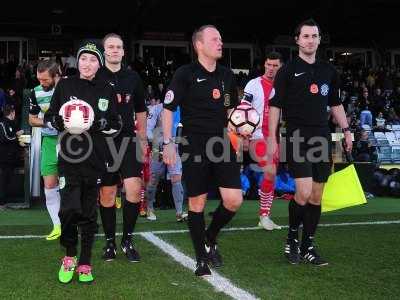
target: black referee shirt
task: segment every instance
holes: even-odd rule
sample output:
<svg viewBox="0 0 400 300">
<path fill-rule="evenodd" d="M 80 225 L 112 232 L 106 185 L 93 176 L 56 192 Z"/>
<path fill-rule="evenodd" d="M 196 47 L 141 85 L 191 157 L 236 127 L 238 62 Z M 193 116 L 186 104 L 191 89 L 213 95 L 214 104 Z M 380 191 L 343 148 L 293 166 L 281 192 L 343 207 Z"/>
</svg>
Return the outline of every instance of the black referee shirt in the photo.
<svg viewBox="0 0 400 300">
<path fill-rule="evenodd" d="M 212 72 L 207 71 L 198 61 L 181 67 L 177 69 L 168 88 L 164 101 L 164 108 L 173 111 L 180 105 L 181 118 L 184 134 L 199 134 L 222 135 L 224 127 L 227 125 L 227 110 L 236 107 L 238 103 L 238 98 L 235 78 L 233 72 L 227 68 L 217 64 L 216 70 Z"/>
<path fill-rule="evenodd" d="M 282 109 L 283 117 L 287 124 L 288 128 L 315 128 L 328 129 L 328 117 L 327 106 L 336 106 L 341 104 L 339 96 L 340 79 L 338 74 L 333 66 L 325 62 L 317 60 L 314 64 L 310 64 L 298 57 L 282 67 L 277 74 L 274 83 L 275 94 L 269 104 Z"/>
<path fill-rule="evenodd" d="M 117 95 L 117 112 L 122 117 L 123 125 L 121 133 L 128 136 L 134 136 L 135 125 L 134 120 L 135 113 L 148 111 L 145 104 L 143 83 L 140 77 L 136 72 L 123 68 L 115 73 L 104 67 L 97 72 L 96 77 L 102 80 L 109 82 L 114 88 Z"/>
</svg>

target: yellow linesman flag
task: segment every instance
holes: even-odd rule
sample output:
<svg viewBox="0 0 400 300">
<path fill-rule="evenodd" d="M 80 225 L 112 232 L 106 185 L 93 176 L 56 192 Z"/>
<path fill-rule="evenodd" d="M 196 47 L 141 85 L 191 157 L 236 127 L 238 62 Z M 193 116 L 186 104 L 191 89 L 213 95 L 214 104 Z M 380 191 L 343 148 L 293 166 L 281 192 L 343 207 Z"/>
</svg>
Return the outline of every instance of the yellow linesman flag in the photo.
<svg viewBox="0 0 400 300">
<path fill-rule="evenodd" d="M 344 208 L 358 205 L 367 203 L 363 190 L 358 177 L 357 173 L 353 164 L 340 171 L 334 173 L 329 177 L 328 181 L 325 185 L 322 198 L 322 212 L 327 212 Z"/>
</svg>

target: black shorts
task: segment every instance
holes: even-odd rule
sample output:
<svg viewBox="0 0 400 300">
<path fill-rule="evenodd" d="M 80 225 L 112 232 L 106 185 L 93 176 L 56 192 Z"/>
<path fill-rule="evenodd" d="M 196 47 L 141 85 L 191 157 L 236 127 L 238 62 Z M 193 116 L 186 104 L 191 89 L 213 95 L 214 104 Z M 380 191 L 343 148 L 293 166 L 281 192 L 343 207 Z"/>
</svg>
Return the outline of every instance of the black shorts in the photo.
<svg viewBox="0 0 400 300">
<path fill-rule="evenodd" d="M 312 177 L 313 181 L 319 183 L 327 182 L 332 170 L 332 149 L 330 135 L 326 130 L 320 130 L 314 131 L 302 130 L 296 131 L 300 134 L 295 134 L 295 130 L 291 129 L 283 139 L 286 147 L 286 158 L 291 176 L 295 178 L 301 178 Z M 299 140 L 296 136 L 301 138 Z"/>
<path fill-rule="evenodd" d="M 208 154 L 206 150 L 207 141 L 213 136 L 201 135 L 191 135 L 186 137 L 189 145 L 181 145 L 180 149 L 183 171 L 183 176 L 187 189 L 187 196 L 192 197 L 207 193 L 213 185 L 225 188 L 241 189 L 240 174 L 240 164 L 237 160 L 235 152 L 228 139 L 225 147 L 220 143 L 216 143 L 210 147 Z"/>
<path fill-rule="evenodd" d="M 110 155 L 108 167 L 112 169 L 112 168 L 117 167 L 117 171 L 111 172 L 106 172 L 102 177 L 102 181 L 101 186 L 112 186 L 118 184 L 120 184 L 123 179 L 134 177 L 141 177 L 143 166 L 142 162 L 140 160 L 139 155 L 135 155 L 139 151 L 137 143 L 133 141 L 133 137 L 118 137 L 114 139 L 116 148 L 119 153 L 120 151 L 121 145 L 124 138 L 128 140 L 127 148 L 124 154 L 115 161 Z"/>
</svg>

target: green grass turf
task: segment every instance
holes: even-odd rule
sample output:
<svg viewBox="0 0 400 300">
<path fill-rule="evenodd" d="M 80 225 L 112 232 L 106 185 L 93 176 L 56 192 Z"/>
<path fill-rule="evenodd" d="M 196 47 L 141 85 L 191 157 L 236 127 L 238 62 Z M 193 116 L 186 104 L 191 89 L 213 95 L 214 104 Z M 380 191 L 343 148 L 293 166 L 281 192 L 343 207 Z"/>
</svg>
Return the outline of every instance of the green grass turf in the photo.
<svg viewBox="0 0 400 300">
<path fill-rule="evenodd" d="M 308 265 L 290 266 L 281 257 L 286 230 L 270 232 L 260 231 L 235 232 L 223 233 L 220 240 L 220 246 L 226 263 L 220 272 L 240 287 L 250 291 L 263 299 L 331 299 L 335 298 L 348 299 L 397 298 L 400 291 L 399 285 L 398 250 L 400 246 L 398 239 L 400 225 L 381 225 L 319 228 L 317 241 L 322 253 L 331 263 L 330 267 L 318 269 Z M 143 258 L 140 264 L 129 264 L 121 256 L 113 263 L 103 263 L 99 258 L 103 244 L 102 238 L 97 239 L 93 253 L 94 274 L 97 281 L 91 286 L 82 286 L 75 282 L 68 286 L 64 286 L 56 282 L 60 259 L 63 253 L 57 241 L 48 242 L 43 239 L 22 239 L 0 240 L 0 272 L 1 276 L 0 287 L 1 298 L 28 299 L 61 298 L 130 299 L 227 299 L 224 295 L 217 292 L 207 283 L 194 277 L 191 271 L 185 269 L 142 238 L 137 237 L 136 242 Z M 387 220 L 400 220 L 400 199 L 386 198 L 369 199 L 369 204 L 324 214 L 321 219 L 321 223 L 330 223 Z M 47 234 L 50 229 L 49 217 L 44 209 L 0 211 L 0 235 Z M 176 224 L 174 210 L 157 211 L 158 220 L 152 223 L 140 217 L 136 231 L 187 229 L 186 224 Z M 257 220 L 258 201 L 246 201 L 230 226 L 256 226 Z M 185 234 L 158 235 L 193 257 L 193 252 L 189 236 Z M 280 224 L 287 225 L 287 201 L 277 200 L 273 206 L 273 219 Z M 212 211 L 218 205 L 219 201 L 210 201 L 206 211 Z M 117 220 L 121 222 L 120 209 Z"/>
<path fill-rule="evenodd" d="M 99 239 L 96 243 L 93 252 L 93 273 L 96 281 L 91 285 L 87 285 L 78 283 L 76 274 L 72 283 L 66 285 L 60 284 L 57 278 L 60 265 L 60 259 L 64 255 L 57 242 L 51 243 L 39 239 L 29 240 L 0 240 L 0 247 L 2 254 L 0 258 L 0 268 L 1 278 L 0 291 L 1 299 L 200 299 L 229 299 L 224 294 L 218 293 L 206 282 L 192 275 L 190 271 L 171 260 L 159 250 L 141 238 L 137 238 L 136 242 L 142 256 L 142 263 L 129 263 L 119 250 L 116 261 L 104 263 L 100 258 L 103 243 Z"/>
<path fill-rule="evenodd" d="M 379 220 L 392 220 L 400 218 L 400 199 L 392 198 L 371 198 L 366 205 L 358 206 L 322 214 L 321 223 L 340 222 L 368 221 Z M 32 209 L 14 210 L 9 209 L 0 213 L 0 235 L 11 235 L 34 234 L 46 235 L 51 229 L 51 225 L 49 216 L 44 208 L 36 208 Z M 141 231 L 178 229 L 186 229 L 187 225 L 175 222 L 175 210 L 156 210 L 158 220 L 155 222 L 148 221 L 144 218 L 139 218 L 136 230 Z M 236 216 L 229 226 L 256 226 L 258 221 L 258 201 L 250 200 L 246 200 L 243 204 Z M 287 224 L 287 201 L 278 199 L 273 202 L 272 213 L 273 219 L 280 224 Z M 211 200 L 207 205 L 206 212 L 213 211 L 219 203 L 219 201 Z M 119 226 L 122 222 L 121 209 L 117 209 L 117 222 Z M 101 224 L 100 217 L 99 224 Z"/>
<path fill-rule="evenodd" d="M 263 299 L 397 299 L 400 292 L 399 280 L 400 276 L 400 270 L 398 266 L 398 251 L 400 244 L 398 237 L 400 225 L 375 225 L 369 226 L 334 227 L 318 229 L 317 242 L 321 254 L 330 262 L 330 266 L 320 267 L 303 264 L 295 266 L 288 264 L 283 256 L 283 248 L 286 235 L 286 231 L 267 232 L 263 231 L 231 232 L 223 233 L 219 240 L 219 247 L 224 259 L 224 266 L 219 270 L 222 275 L 232 280 L 233 283 Z M 193 257 L 194 253 L 191 243 L 186 234 L 168 234 L 159 236 L 174 245 L 183 252 Z"/>
</svg>

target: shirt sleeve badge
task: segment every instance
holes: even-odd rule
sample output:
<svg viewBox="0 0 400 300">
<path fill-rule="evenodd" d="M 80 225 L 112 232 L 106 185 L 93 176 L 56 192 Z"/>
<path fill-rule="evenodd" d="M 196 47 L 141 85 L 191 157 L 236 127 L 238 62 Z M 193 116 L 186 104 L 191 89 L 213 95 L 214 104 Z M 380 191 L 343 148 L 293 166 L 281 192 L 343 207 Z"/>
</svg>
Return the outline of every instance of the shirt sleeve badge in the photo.
<svg viewBox="0 0 400 300">
<path fill-rule="evenodd" d="M 172 102 L 174 99 L 174 92 L 172 90 L 168 90 L 165 96 L 164 100 L 164 104 L 168 104 L 172 103 Z"/>
</svg>

